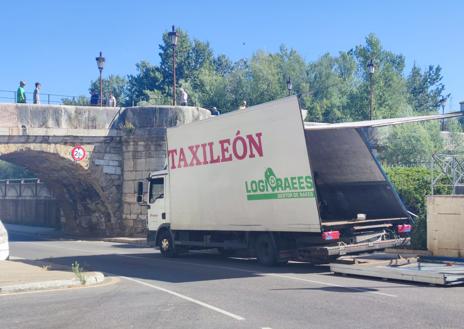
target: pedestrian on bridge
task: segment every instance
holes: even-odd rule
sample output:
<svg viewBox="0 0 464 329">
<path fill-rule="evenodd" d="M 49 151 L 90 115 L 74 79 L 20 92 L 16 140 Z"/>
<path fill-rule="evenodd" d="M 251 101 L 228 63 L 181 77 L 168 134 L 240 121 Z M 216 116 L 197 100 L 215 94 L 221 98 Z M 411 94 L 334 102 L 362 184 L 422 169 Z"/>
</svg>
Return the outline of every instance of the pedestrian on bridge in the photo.
<svg viewBox="0 0 464 329">
<path fill-rule="evenodd" d="M 35 88 L 33 94 L 33 103 L 36 104 L 40 104 L 40 94 L 41 84 L 38 82 L 35 83 Z"/>
<path fill-rule="evenodd" d="M 116 107 L 117 103 L 117 101 L 114 95 L 113 96 L 113 92 L 110 92 L 110 94 L 107 100 L 107 106 L 112 107 Z"/>
<path fill-rule="evenodd" d="M 24 88 L 26 84 L 24 81 L 20 81 L 20 83 L 17 92 L 17 103 L 26 103 L 26 97 L 25 90 Z"/>
</svg>

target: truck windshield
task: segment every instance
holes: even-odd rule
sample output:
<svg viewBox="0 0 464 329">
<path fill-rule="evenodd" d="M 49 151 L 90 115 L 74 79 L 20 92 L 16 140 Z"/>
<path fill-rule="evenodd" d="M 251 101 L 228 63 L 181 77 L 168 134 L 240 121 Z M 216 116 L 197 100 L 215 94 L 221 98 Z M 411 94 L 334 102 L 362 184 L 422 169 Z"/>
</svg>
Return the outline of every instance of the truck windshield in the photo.
<svg viewBox="0 0 464 329">
<path fill-rule="evenodd" d="M 164 196 L 164 178 L 160 177 L 162 178 L 155 178 L 150 180 L 149 197 L 149 203 L 154 203 L 156 199 L 163 198 Z"/>
</svg>

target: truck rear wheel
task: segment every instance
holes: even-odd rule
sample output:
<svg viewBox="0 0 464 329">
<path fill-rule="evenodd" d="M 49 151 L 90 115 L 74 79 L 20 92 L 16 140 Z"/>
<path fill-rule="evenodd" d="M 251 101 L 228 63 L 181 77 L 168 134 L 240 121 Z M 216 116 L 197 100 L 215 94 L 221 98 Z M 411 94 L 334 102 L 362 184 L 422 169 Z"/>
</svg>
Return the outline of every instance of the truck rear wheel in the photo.
<svg viewBox="0 0 464 329">
<path fill-rule="evenodd" d="M 163 230 L 160 234 L 159 241 L 159 245 L 160 251 L 162 256 L 167 257 L 171 257 L 171 258 L 176 256 L 176 250 L 175 250 L 173 241 L 171 233 L 167 230 Z"/>
<path fill-rule="evenodd" d="M 257 259 L 260 264 L 267 266 L 274 266 L 278 264 L 278 251 L 274 240 L 271 234 L 260 234 L 257 239 L 255 244 L 256 252 Z"/>
</svg>

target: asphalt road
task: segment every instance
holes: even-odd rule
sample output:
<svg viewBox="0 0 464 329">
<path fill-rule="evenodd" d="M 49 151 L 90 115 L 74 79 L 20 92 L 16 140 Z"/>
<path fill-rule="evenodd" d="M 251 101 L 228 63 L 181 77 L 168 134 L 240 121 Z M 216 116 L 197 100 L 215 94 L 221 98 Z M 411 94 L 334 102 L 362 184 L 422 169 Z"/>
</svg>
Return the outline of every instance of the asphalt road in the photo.
<svg viewBox="0 0 464 329">
<path fill-rule="evenodd" d="M 445 288 L 331 275 L 327 267 L 298 263 L 294 263 L 278 268 L 265 268 L 258 265 L 252 260 L 234 259 L 223 259 L 216 255 L 196 254 L 174 259 L 163 259 L 158 252 L 150 248 L 139 248 L 123 244 L 94 241 L 41 241 L 27 234 L 10 234 L 12 256 L 30 259 L 49 259 L 60 264 L 69 265 L 76 260 L 88 270 L 97 270 L 117 279 L 99 287 L 0 296 L 0 329 L 37 328 L 206 328 L 336 328 L 464 328 L 464 287 Z"/>
</svg>

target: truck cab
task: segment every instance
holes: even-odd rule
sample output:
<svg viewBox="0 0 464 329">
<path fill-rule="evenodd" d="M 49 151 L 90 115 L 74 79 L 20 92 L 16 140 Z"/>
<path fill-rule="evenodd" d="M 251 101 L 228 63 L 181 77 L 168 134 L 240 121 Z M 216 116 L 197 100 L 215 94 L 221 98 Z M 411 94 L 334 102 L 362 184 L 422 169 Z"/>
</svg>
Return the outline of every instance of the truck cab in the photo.
<svg viewBox="0 0 464 329">
<path fill-rule="evenodd" d="M 157 243 L 157 232 L 164 228 L 169 229 L 169 177 L 167 169 L 151 173 L 147 179 L 147 187 L 146 200 L 143 200 L 143 182 L 139 182 L 139 200 L 142 199 L 142 204 L 147 207 L 147 215 L 148 241 L 151 246 L 158 246 L 160 242 Z M 166 246 L 166 241 L 164 243 Z"/>
</svg>

